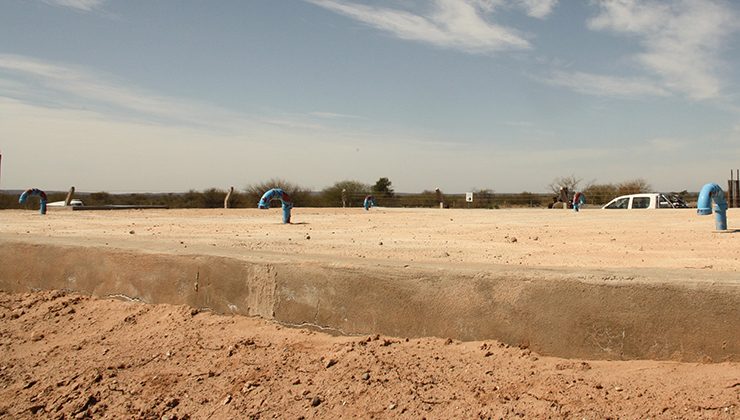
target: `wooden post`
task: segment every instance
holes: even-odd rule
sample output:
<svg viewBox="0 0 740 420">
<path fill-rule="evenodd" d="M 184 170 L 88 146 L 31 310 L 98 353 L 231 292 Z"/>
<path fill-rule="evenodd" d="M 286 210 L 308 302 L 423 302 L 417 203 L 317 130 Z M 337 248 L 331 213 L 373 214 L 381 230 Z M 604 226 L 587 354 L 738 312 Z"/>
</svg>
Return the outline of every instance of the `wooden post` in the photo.
<svg viewBox="0 0 740 420">
<path fill-rule="evenodd" d="M 726 182 L 728 182 L 727 187 L 727 197 L 728 208 L 730 208 L 734 207 L 734 201 L 733 197 L 734 189 L 734 183 L 732 179 L 731 179 Z"/>
<path fill-rule="evenodd" d="M 64 204 L 65 206 L 69 206 L 74 195 L 75 189 L 75 188 L 76 187 L 72 186 L 69 191 L 66 197 Z"/>
<path fill-rule="evenodd" d="M 734 207 L 734 196 L 735 192 L 734 187 L 734 170 L 730 169 L 730 178 L 728 181 L 727 195 L 728 207 L 731 207 L 730 208 Z"/>
<path fill-rule="evenodd" d="M 731 169 L 731 180 L 729 206 L 735 208 L 740 207 L 740 170 L 737 170 L 736 176 L 733 178 Z"/>
<path fill-rule="evenodd" d="M 734 206 L 735 208 L 740 207 L 740 169 L 738 169 L 736 173 L 736 176 L 734 180 L 735 193 L 734 196 Z"/>
<path fill-rule="evenodd" d="M 224 202 L 224 208 L 227 209 L 229 208 L 229 201 L 234 190 L 234 188 L 235 187 L 231 186 L 225 197 Z"/>
<path fill-rule="evenodd" d="M 734 171 L 732 168 L 730 171 L 730 177 L 727 182 L 727 189 L 725 190 L 727 203 L 728 208 L 733 208 L 734 206 L 734 192 L 735 194 L 734 185 Z"/>
</svg>

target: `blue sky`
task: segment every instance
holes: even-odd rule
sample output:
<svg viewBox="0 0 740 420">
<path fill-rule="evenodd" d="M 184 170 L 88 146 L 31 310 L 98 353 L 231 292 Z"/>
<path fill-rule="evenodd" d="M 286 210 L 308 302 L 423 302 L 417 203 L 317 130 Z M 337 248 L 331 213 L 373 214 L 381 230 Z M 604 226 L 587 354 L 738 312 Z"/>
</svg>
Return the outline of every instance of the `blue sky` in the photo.
<svg viewBox="0 0 740 420">
<path fill-rule="evenodd" d="M 642 1 L 484 0 L 238 0 L 230 1 L 64 0 L 4 0 L 0 5 L 0 189 L 38 188 L 56 190 L 135 192 L 241 187 L 277 177 L 317 190 L 344 179 L 370 183 L 387 176 L 399 192 L 416 192 L 437 187 L 449 193 L 488 188 L 498 192 L 544 192 L 555 177 L 574 175 L 585 183 L 616 183 L 642 177 L 657 190 L 698 190 L 707 181 L 723 184 L 740 161 L 740 2 L 715 0 Z"/>
</svg>

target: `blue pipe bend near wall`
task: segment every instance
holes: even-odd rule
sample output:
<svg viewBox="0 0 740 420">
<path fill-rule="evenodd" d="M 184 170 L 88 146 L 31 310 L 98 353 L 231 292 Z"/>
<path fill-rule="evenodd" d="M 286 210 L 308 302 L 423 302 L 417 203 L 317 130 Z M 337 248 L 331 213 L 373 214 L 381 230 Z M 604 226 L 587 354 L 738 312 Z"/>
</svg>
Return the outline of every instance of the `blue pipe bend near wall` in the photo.
<svg viewBox="0 0 740 420">
<path fill-rule="evenodd" d="M 574 195 L 572 204 L 574 212 L 578 212 L 581 206 L 583 206 L 586 202 L 586 198 L 584 194 L 580 192 L 578 192 Z"/>
<path fill-rule="evenodd" d="M 40 214 L 44 215 L 47 211 L 47 196 L 45 192 L 36 188 L 32 188 L 25 191 L 20 195 L 19 200 L 19 204 L 25 204 L 29 196 L 40 196 Z"/>
<path fill-rule="evenodd" d="M 291 211 L 293 204 L 288 194 L 283 190 L 279 188 L 274 188 L 264 193 L 258 204 L 259 209 L 270 209 L 270 201 L 274 199 L 279 199 L 282 204 L 283 215 L 282 220 L 284 224 L 289 224 L 291 217 Z"/>
<path fill-rule="evenodd" d="M 703 186 L 699 194 L 697 202 L 697 215 L 708 215 L 712 214 L 712 201 L 714 201 L 715 221 L 716 230 L 727 230 L 727 221 L 726 212 L 728 205 L 722 188 L 717 183 L 708 183 Z"/>
<path fill-rule="evenodd" d="M 364 201 L 363 206 L 366 211 L 370 209 L 372 207 L 376 206 L 375 200 L 374 196 L 370 195 L 369 195 L 365 197 Z"/>
</svg>

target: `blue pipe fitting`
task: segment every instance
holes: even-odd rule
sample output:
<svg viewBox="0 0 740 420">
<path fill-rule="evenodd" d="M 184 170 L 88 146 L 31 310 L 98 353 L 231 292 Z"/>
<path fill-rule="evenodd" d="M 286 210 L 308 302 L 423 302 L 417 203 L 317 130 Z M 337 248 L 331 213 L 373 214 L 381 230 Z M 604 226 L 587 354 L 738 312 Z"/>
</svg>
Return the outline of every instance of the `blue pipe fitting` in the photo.
<svg viewBox="0 0 740 420">
<path fill-rule="evenodd" d="M 712 214 L 712 201 L 714 201 L 715 221 L 716 230 L 720 231 L 727 230 L 727 221 L 726 212 L 728 205 L 722 188 L 717 183 L 708 183 L 703 186 L 699 194 L 697 202 L 697 215 L 708 215 Z"/>
<path fill-rule="evenodd" d="M 282 202 L 282 212 L 283 210 L 282 220 L 284 224 L 288 224 L 290 223 L 291 215 L 291 210 L 293 206 L 292 203 L 288 202 Z"/>
<path fill-rule="evenodd" d="M 580 192 L 577 192 L 574 196 L 572 204 L 574 212 L 578 212 L 581 206 L 585 204 L 586 202 L 586 198 L 584 194 Z"/>
<path fill-rule="evenodd" d="M 365 197 L 364 201 L 363 206 L 366 211 L 370 209 L 372 207 L 376 206 L 375 200 L 374 196 L 370 195 L 369 195 Z"/>
<path fill-rule="evenodd" d="M 263 194 L 258 204 L 259 209 L 270 209 L 270 200 L 277 199 L 281 200 L 283 213 L 282 220 L 284 224 L 289 224 L 291 217 L 291 211 L 293 204 L 288 194 L 283 190 L 279 188 L 273 188 Z"/>
<path fill-rule="evenodd" d="M 45 215 L 47 211 L 47 197 L 45 192 L 36 188 L 32 188 L 25 191 L 20 195 L 19 200 L 19 204 L 24 204 L 30 196 L 40 196 L 40 214 Z"/>
</svg>

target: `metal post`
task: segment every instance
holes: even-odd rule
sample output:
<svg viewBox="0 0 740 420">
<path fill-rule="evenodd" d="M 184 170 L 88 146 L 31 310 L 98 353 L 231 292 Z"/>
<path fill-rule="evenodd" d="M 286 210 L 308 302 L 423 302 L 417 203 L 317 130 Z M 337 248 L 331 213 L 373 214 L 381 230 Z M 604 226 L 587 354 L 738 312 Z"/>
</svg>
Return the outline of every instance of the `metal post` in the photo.
<svg viewBox="0 0 740 420">
<path fill-rule="evenodd" d="M 735 193 L 734 184 L 734 170 L 730 169 L 730 178 L 728 181 L 727 196 L 728 194 L 728 207 L 733 208 L 731 207 L 735 207 L 734 202 L 735 202 L 734 197 Z"/>
<path fill-rule="evenodd" d="M 740 207 L 740 170 L 730 170 L 730 178 L 728 181 L 727 196 L 728 207 L 733 208 Z"/>
<path fill-rule="evenodd" d="M 731 178 L 728 182 L 727 195 L 728 207 L 732 208 L 733 206 L 734 208 L 734 182 Z"/>
</svg>

